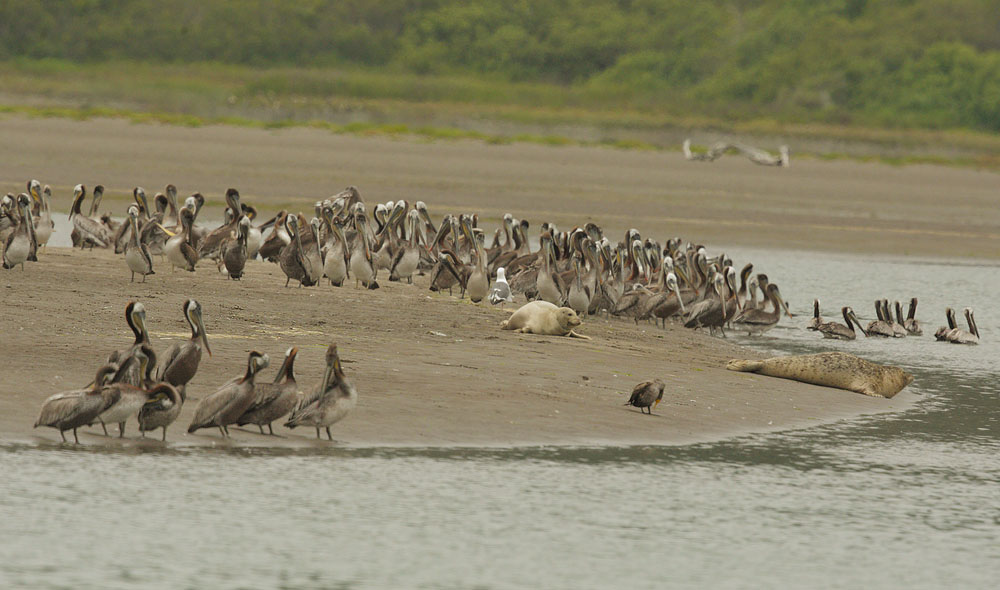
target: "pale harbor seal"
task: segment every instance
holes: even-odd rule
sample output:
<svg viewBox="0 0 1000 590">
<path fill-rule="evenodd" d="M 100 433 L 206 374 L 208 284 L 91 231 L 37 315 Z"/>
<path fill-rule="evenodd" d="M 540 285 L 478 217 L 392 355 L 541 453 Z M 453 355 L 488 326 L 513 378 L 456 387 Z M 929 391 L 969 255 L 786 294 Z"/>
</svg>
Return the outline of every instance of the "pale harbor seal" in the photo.
<svg viewBox="0 0 1000 590">
<path fill-rule="evenodd" d="M 591 339 L 587 336 L 578 334 L 572 329 L 582 324 L 575 311 L 566 307 L 559 307 L 546 301 L 536 300 L 526 304 L 513 313 L 510 318 L 501 323 L 501 330 L 512 330 L 522 333 L 546 335 L 568 336 L 585 339 Z"/>
<path fill-rule="evenodd" d="M 824 386 L 844 389 L 875 397 L 891 398 L 913 381 L 913 375 L 897 367 L 880 365 L 849 354 L 838 352 L 827 352 L 818 354 L 778 357 L 762 360 L 732 360 L 728 362 L 727 369 L 735 371 L 752 372 L 774 377 L 784 378 Z"/>
</svg>

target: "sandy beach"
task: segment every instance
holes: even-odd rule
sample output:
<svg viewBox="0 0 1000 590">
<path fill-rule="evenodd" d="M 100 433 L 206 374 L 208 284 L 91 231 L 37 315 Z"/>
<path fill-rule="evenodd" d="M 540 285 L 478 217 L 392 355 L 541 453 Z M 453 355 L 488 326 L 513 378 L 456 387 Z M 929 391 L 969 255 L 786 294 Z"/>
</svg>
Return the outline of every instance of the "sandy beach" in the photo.
<svg viewBox="0 0 1000 590">
<path fill-rule="evenodd" d="M 350 446 L 478 446 L 628 444 L 673 444 L 714 440 L 748 433 L 807 427 L 864 414 L 905 409 L 918 397 L 906 391 L 891 400 L 724 370 L 726 359 L 758 356 L 721 339 L 669 325 L 666 330 L 621 319 L 588 318 L 580 330 L 594 340 L 528 336 L 498 330 L 505 312 L 429 291 L 423 276 L 410 285 L 381 281 L 383 288 L 372 292 L 346 287 L 284 288 L 284 276 L 275 264 L 252 262 L 243 281 L 231 282 L 206 263 L 195 274 L 173 272 L 162 262 L 146 284 L 131 283 L 124 261 L 111 253 L 49 248 L 24 270 L 0 272 L 0 291 L 5 311 L 0 352 L 5 377 L 0 387 L 0 441 L 59 441 L 56 430 L 31 428 L 42 400 L 50 394 L 86 384 L 109 353 L 131 341 L 123 310 L 130 299 L 144 302 L 155 350 L 188 336 L 180 308 L 187 297 L 201 301 L 214 356 L 205 358 L 189 390 L 189 402 L 167 436 L 173 445 L 220 445 L 218 433 L 184 435 L 197 401 L 243 370 L 248 350 L 261 350 L 273 359 L 263 378 L 271 380 L 286 348 L 299 345 L 298 382 L 307 391 L 320 379 L 324 346 L 335 341 L 361 395 L 357 411 L 333 429 L 337 443 Z M 109 186 L 102 209 L 121 215 L 131 186 L 143 185 L 150 194 L 172 181 L 183 195 L 198 190 L 209 196 L 209 208 L 220 212 L 224 188 L 234 186 L 264 213 L 285 207 L 309 211 L 314 201 L 355 183 L 369 202 L 403 198 L 426 201 L 434 218 L 449 212 L 478 211 L 486 226 L 508 211 L 535 224 L 548 219 L 566 227 L 592 219 L 614 237 L 630 226 L 661 239 L 675 235 L 719 249 L 723 244 L 890 254 L 1000 257 L 995 174 L 930 166 L 898 167 L 842 162 L 794 161 L 790 169 L 761 168 L 738 158 L 707 164 L 687 162 L 678 154 L 461 142 L 438 143 L 336 135 L 308 129 L 269 131 L 222 127 L 192 129 L 101 120 L 83 122 L 0 118 L 0 191 L 20 191 L 29 177 L 53 185 L 58 211 L 68 209 L 70 187 L 79 182 Z M 667 382 L 666 398 L 652 417 L 622 406 L 634 384 L 656 376 Z M 231 445 L 317 446 L 312 431 L 279 429 L 277 438 L 235 429 Z M 136 444 L 134 421 L 124 443 L 84 430 L 84 444 Z M 753 261 L 766 272 L 768 261 Z"/>
</svg>

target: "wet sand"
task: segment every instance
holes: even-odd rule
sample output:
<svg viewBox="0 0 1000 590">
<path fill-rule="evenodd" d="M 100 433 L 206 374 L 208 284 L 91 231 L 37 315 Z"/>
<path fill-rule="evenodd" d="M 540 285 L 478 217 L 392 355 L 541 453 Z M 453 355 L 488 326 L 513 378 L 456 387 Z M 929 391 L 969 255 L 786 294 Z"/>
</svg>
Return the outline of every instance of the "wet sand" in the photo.
<svg viewBox="0 0 1000 590">
<path fill-rule="evenodd" d="M 320 379 L 324 346 L 335 340 L 360 393 L 357 411 L 332 429 L 339 444 L 356 446 L 411 445 L 671 444 L 713 440 L 747 433 L 805 427 L 862 414 L 906 409 L 917 396 L 905 391 L 891 400 L 724 370 L 726 359 L 757 355 L 705 334 L 670 326 L 665 330 L 620 319 L 589 318 L 581 329 L 592 341 L 513 334 L 497 328 L 506 313 L 427 290 L 424 277 L 410 285 L 384 282 L 377 292 L 334 287 L 284 288 L 284 276 L 275 264 L 252 262 L 243 281 L 232 283 L 206 263 L 195 273 L 172 273 L 162 261 L 146 284 L 130 283 L 124 260 L 109 253 L 52 248 L 24 271 L 0 271 L 4 324 L 0 346 L 4 378 L 0 386 L 0 439 L 7 441 L 59 441 L 57 431 L 30 429 L 42 400 L 54 392 L 83 386 L 109 353 L 132 340 L 122 315 L 129 299 L 144 301 L 156 351 L 188 335 L 180 306 L 189 296 L 201 301 L 214 356 L 206 357 L 189 390 L 189 402 L 167 437 L 175 446 L 220 444 L 218 433 L 184 435 L 197 401 L 244 370 L 248 350 L 267 351 L 273 361 L 263 378 L 271 379 L 287 347 L 299 345 L 298 382 L 308 390 Z M 592 219 L 614 236 L 632 226 L 660 238 L 675 235 L 707 244 L 757 245 L 867 252 L 992 257 L 1000 256 L 994 174 L 924 166 L 902 168 L 842 162 L 794 162 L 789 170 L 764 169 L 737 158 L 706 164 L 685 162 L 679 155 L 596 149 L 360 138 L 304 129 L 268 131 L 220 127 L 194 129 L 104 121 L 0 119 L 0 191 L 22 190 L 25 179 L 36 178 L 56 188 L 56 209 L 67 209 L 69 188 L 78 182 L 109 186 L 103 209 L 121 215 L 124 195 L 137 183 L 151 192 L 173 181 L 184 195 L 200 189 L 217 211 L 226 186 L 238 186 L 244 198 L 267 212 L 284 206 L 309 211 L 313 202 L 354 183 L 371 202 L 402 198 L 426 200 L 435 219 L 447 212 L 478 211 L 486 223 L 508 211 L 537 224 L 546 219 L 566 226 Z M 634 383 L 656 377 L 667 382 L 666 398 L 653 417 L 623 406 Z M 233 445 L 313 446 L 314 431 L 276 428 L 279 438 L 234 429 Z M 120 444 L 95 435 L 99 427 L 80 437 L 85 444 Z M 131 422 L 126 445 L 135 445 L 136 425 Z M 766 273 L 768 261 L 753 261 Z"/>
</svg>

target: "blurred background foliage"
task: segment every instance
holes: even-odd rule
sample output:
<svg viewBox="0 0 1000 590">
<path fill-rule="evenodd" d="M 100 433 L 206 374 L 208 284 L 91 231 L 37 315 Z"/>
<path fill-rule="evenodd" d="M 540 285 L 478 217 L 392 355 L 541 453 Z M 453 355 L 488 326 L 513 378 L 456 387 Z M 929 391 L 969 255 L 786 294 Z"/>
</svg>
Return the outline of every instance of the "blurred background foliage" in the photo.
<svg viewBox="0 0 1000 590">
<path fill-rule="evenodd" d="M 345 91 L 344 82 L 326 73 L 341 68 L 449 80 L 483 80 L 482 85 L 445 83 L 433 99 L 502 102 L 504 83 L 517 82 L 578 89 L 590 101 L 638 110 L 668 106 L 676 112 L 725 120 L 772 119 L 777 121 L 898 128 L 1000 130 L 1000 2 L 985 0 L 508 0 L 176 0 L 157 2 L 134 0 L 6 0 L 0 4 L 0 60 L 36 69 L 119 61 L 175 64 L 216 63 L 279 69 L 255 80 L 256 90 L 316 96 Z M 364 92 L 380 92 L 369 84 Z"/>
</svg>

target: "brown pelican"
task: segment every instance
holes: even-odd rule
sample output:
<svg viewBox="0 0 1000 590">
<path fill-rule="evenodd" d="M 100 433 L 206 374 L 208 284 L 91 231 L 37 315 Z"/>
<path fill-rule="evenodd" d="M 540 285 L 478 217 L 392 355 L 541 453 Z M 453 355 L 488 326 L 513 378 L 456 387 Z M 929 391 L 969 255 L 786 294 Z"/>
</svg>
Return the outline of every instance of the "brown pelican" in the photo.
<svg viewBox="0 0 1000 590">
<path fill-rule="evenodd" d="M 659 404 L 663 396 L 665 385 L 659 378 L 652 381 L 648 381 L 640 383 L 635 386 L 629 400 L 623 405 L 638 407 L 643 414 L 644 407 L 651 416 L 653 409 Z"/>
<path fill-rule="evenodd" d="M 774 327 L 779 321 L 784 303 L 777 285 L 772 283 L 768 285 L 766 294 L 774 309 L 770 311 L 748 308 L 739 313 L 731 322 L 741 329 L 745 330 L 750 334 L 760 334 Z"/>
<path fill-rule="evenodd" d="M 350 263 L 350 271 L 356 279 L 356 289 L 361 284 L 370 289 L 379 288 L 376 279 L 376 270 L 374 266 L 369 234 L 368 221 L 366 215 L 362 212 L 357 212 L 355 216 L 356 238 L 351 248 Z"/>
<path fill-rule="evenodd" d="M 252 404 L 237 422 L 238 425 L 255 424 L 259 426 L 261 434 L 264 434 L 263 425 L 268 425 L 269 434 L 273 435 L 272 422 L 281 418 L 292 411 L 298 400 L 299 390 L 295 379 L 293 365 L 299 348 L 293 347 L 287 350 L 284 361 L 272 383 L 255 383 L 255 390 L 256 396 Z"/>
<path fill-rule="evenodd" d="M 28 198 L 23 194 L 18 197 L 16 202 L 20 217 L 16 228 L 7 236 L 4 246 L 2 264 L 4 269 L 11 269 L 20 264 L 24 271 L 24 263 L 29 260 L 32 248 L 31 223 Z"/>
<path fill-rule="evenodd" d="M 175 228 L 180 224 L 179 217 L 179 210 L 177 204 L 177 188 L 170 183 L 165 189 L 166 193 L 157 193 L 154 198 L 157 211 L 149 220 L 153 223 L 143 224 L 140 231 L 140 241 L 147 246 L 152 254 L 162 254 L 166 242 L 170 235 L 162 228 L 167 227 Z"/>
<path fill-rule="evenodd" d="M 684 326 L 688 328 L 696 328 L 708 326 L 711 334 L 715 335 L 715 329 L 719 328 L 725 337 L 724 327 L 726 320 L 727 295 L 724 276 L 720 273 L 716 273 L 712 282 L 712 288 L 719 299 L 710 296 L 703 300 L 691 306 L 688 312 Z"/>
<path fill-rule="evenodd" d="M 182 407 L 183 401 L 177 389 L 170 384 L 161 382 L 157 384 L 149 390 L 149 399 L 138 412 L 138 420 L 140 433 L 145 437 L 145 432 L 162 428 L 162 441 L 166 441 L 166 428 L 175 421 L 179 415 Z"/>
<path fill-rule="evenodd" d="M 193 273 L 200 257 L 195 249 L 191 231 L 194 221 L 194 214 L 190 208 L 185 207 L 180 210 L 181 231 L 169 237 L 164 247 L 167 258 L 171 264 L 171 268 L 180 268 Z"/>
<path fill-rule="evenodd" d="M 472 262 L 469 276 L 466 282 L 466 288 L 471 302 L 478 303 L 484 300 L 488 294 L 489 288 L 489 274 L 487 268 L 487 255 L 482 243 L 483 235 L 480 230 L 476 229 L 475 233 L 471 233 L 473 244 L 473 251 Z"/>
<path fill-rule="evenodd" d="M 825 338 L 845 340 L 856 340 L 855 324 L 864 332 L 859 321 L 851 307 L 842 307 L 842 313 L 846 324 L 842 324 L 833 321 L 821 323 L 817 329 Z"/>
<path fill-rule="evenodd" d="M 123 368 L 119 370 L 112 383 L 105 385 L 105 389 L 111 390 L 112 404 L 103 411 L 98 417 L 107 435 L 106 425 L 117 423 L 119 427 L 119 438 L 124 437 L 125 425 L 129 417 L 136 416 L 145 403 L 149 401 L 150 393 L 144 388 L 150 384 L 145 381 L 150 377 L 156 362 L 155 355 L 149 345 L 142 345 L 133 355 L 137 362 L 141 385 L 135 385 L 124 382 Z"/>
<path fill-rule="evenodd" d="M 968 331 L 956 328 L 948 332 L 946 338 L 948 342 L 959 344 L 978 345 L 980 338 L 977 325 L 976 325 L 972 309 L 968 307 L 964 309 L 964 315 L 967 321 L 968 327 Z"/>
<path fill-rule="evenodd" d="M 147 225 L 151 218 L 146 194 L 143 188 L 139 187 L 133 187 L 133 200 L 142 217 L 139 226 L 139 231 L 143 233 L 149 232 L 150 227 Z M 126 246 L 133 233 L 131 225 L 126 218 L 126 221 L 118 226 L 113 233 L 111 242 L 114 246 L 114 250 L 116 254 L 123 253 Z M 100 196 L 103 195 L 103 187 L 95 187 L 94 203 L 92 206 L 92 211 L 99 204 Z M 140 242 L 143 242 L 143 237 L 140 233 L 139 238 Z M 98 188 L 102 189 L 99 193 Z"/>
<path fill-rule="evenodd" d="M 51 196 L 51 189 L 46 185 L 43 189 L 37 180 L 32 180 L 28 182 L 28 192 L 38 205 L 38 215 L 35 219 L 35 234 L 38 247 L 46 245 L 49 240 L 54 229 L 54 223 L 51 216 L 50 202 Z"/>
<path fill-rule="evenodd" d="M 450 295 L 454 286 L 458 285 L 464 293 L 465 287 L 465 281 L 467 276 L 464 272 L 468 269 L 459 260 L 457 255 L 450 249 L 443 249 L 440 253 L 438 260 L 430 272 L 430 285 L 429 289 L 432 291 L 440 291 L 447 288 Z"/>
<path fill-rule="evenodd" d="M 285 223 L 289 214 L 287 211 L 282 210 L 273 218 L 260 226 L 261 229 L 266 229 L 268 225 L 271 225 L 271 232 L 265 240 L 258 251 L 262 259 L 272 262 L 278 262 L 281 251 L 292 241 L 287 231 Z"/>
<path fill-rule="evenodd" d="M 610 312 L 612 315 L 632 318 L 637 325 L 640 316 L 644 310 L 646 302 L 656 294 L 640 283 L 633 283 L 632 290 L 621 295 Z"/>
<path fill-rule="evenodd" d="M 255 398 L 254 383 L 255 375 L 262 369 L 267 367 L 269 360 L 267 355 L 253 350 L 248 357 L 247 368 L 243 376 L 229 381 L 213 393 L 207 396 L 200 401 L 195 411 L 195 415 L 188 429 L 188 433 L 192 433 L 201 428 L 218 427 L 224 438 L 228 438 L 228 425 L 236 422 L 252 404 Z"/>
<path fill-rule="evenodd" d="M 307 254 L 309 250 L 317 248 L 316 242 L 310 238 L 303 239 L 303 234 L 309 232 L 311 237 L 312 228 L 307 224 L 301 224 L 298 215 L 289 215 L 286 219 L 286 228 L 292 240 L 282 251 L 279 257 L 279 266 L 286 276 L 286 288 L 292 279 L 298 280 L 300 286 L 312 286 L 316 284 L 322 270 L 320 265 L 313 269 L 313 258 Z"/>
<path fill-rule="evenodd" d="M 243 275 L 245 265 L 248 258 L 248 238 L 251 225 L 250 219 L 246 216 L 242 216 L 237 226 L 237 230 L 236 237 L 227 241 L 222 248 L 222 261 L 231 279 L 235 280 L 239 280 Z"/>
<path fill-rule="evenodd" d="M 405 277 L 412 285 L 412 276 L 419 266 L 421 254 L 421 239 L 424 226 L 420 225 L 420 213 L 415 209 L 407 214 L 406 222 L 408 231 L 408 239 L 400 243 L 390 266 L 390 281 L 399 280 Z"/>
<path fill-rule="evenodd" d="M 824 323 L 821 317 L 820 312 L 820 303 L 819 299 L 814 299 L 813 308 L 813 317 L 809 322 L 806 327 L 807 330 L 818 330 L 819 326 Z"/>
<path fill-rule="evenodd" d="M 165 352 L 158 380 L 166 382 L 178 388 L 182 400 L 186 398 L 186 385 L 194 376 L 199 366 L 202 354 L 202 347 L 211 356 L 212 354 L 207 339 L 202 317 L 202 307 L 196 300 L 190 299 L 183 304 L 183 313 L 191 329 L 192 334 L 190 339 L 182 344 L 175 343 Z"/>
<path fill-rule="evenodd" d="M 285 426 L 292 429 L 298 426 L 312 426 L 316 428 L 317 439 L 320 439 L 320 429 L 325 428 L 329 440 L 332 441 L 330 426 L 342 419 L 355 407 L 357 400 L 357 391 L 352 383 L 343 373 L 336 345 L 330 344 L 326 356 L 327 367 L 321 382 L 314 392 L 305 398 L 292 414 Z"/>
<path fill-rule="evenodd" d="M 105 248 L 109 246 L 112 240 L 112 235 L 108 228 L 95 219 L 83 215 L 81 211 L 82 203 L 86 195 L 86 187 L 79 183 L 74 189 L 74 198 L 70 213 L 70 219 L 79 235 L 81 247 L 89 244 L 93 248 L 94 246 Z"/>
<path fill-rule="evenodd" d="M 907 337 L 907 332 L 901 322 L 897 323 L 894 318 L 888 299 L 883 299 L 882 302 L 883 318 L 889 325 L 892 330 L 892 336 L 896 338 Z M 896 301 L 897 309 L 899 305 Z"/>
<path fill-rule="evenodd" d="M 947 341 L 947 335 L 958 327 L 955 318 L 955 313 L 953 309 L 949 307 L 950 308 L 946 308 L 946 317 L 947 325 L 942 327 L 938 328 L 935 334 L 936 341 Z"/>
<path fill-rule="evenodd" d="M 668 272 L 663 282 L 663 286 L 660 291 L 646 303 L 648 314 L 653 316 L 657 321 L 661 321 L 665 330 L 666 319 L 675 315 L 686 313 L 684 301 L 681 293 L 679 289 L 676 275 L 672 272 Z"/>
<path fill-rule="evenodd" d="M 234 188 L 228 188 L 225 196 L 228 208 L 232 213 L 232 219 L 227 223 L 213 230 L 206 235 L 199 245 L 198 252 L 200 258 L 205 258 L 216 259 L 221 256 L 221 247 L 223 242 L 236 231 L 242 211 L 240 204 L 240 196 L 238 191 Z"/>
<path fill-rule="evenodd" d="M 113 393 L 104 387 L 108 379 L 112 377 L 117 370 L 117 366 L 109 364 L 101 367 L 97 372 L 93 385 L 86 389 L 63 392 L 52 395 L 44 401 L 38 418 L 33 427 L 46 426 L 58 429 L 64 443 L 66 441 L 64 431 L 73 430 L 75 443 L 79 443 L 77 428 L 93 423 L 102 412 L 113 403 Z"/>
<path fill-rule="evenodd" d="M 141 302 L 132 301 L 127 304 L 125 312 L 126 321 L 134 336 L 133 342 L 128 348 L 112 352 L 109 356 L 107 362 L 121 368 L 115 380 L 138 386 L 142 384 L 143 374 L 140 368 L 140 363 L 137 355 L 143 346 L 149 344 L 149 338 L 145 323 L 146 315 L 145 308 Z"/>
<path fill-rule="evenodd" d="M 882 304 L 882 300 L 875 300 L 875 308 L 878 320 L 871 321 L 865 330 L 866 336 L 889 337 L 894 337 L 894 331 L 890 322 L 886 319 Z"/>
<path fill-rule="evenodd" d="M 915 319 L 915 315 L 918 301 L 916 297 L 911 298 L 906 319 L 901 321 L 902 324 L 909 334 L 914 335 L 922 335 L 922 326 L 920 321 Z"/>
<path fill-rule="evenodd" d="M 347 240 L 340 222 L 335 218 L 333 209 L 329 207 L 324 207 L 322 212 L 324 221 L 327 226 L 327 238 L 322 250 L 323 260 L 323 273 L 330 281 L 332 286 L 342 286 L 344 281 L 348 279 L 349 251 Z"/>
<path fill-rule="evenodd" d="M 590 289 L 585 286 L 583 280 L 583 270 L 581 266 L 581 256 L 578 252 L 573 254 L 572 261 L 574 273 L 569 288 L 567 299 L 568 306 L 582 316 L 587 314 L 590 308 L 591 293 Z"/>
<path fill-rule="evenodd" d="M 538 298 L 558 306 L 564 303 L 566 289 L 561 277 L 555 268 L 556 258 L 552 233 L 546 232 L 541 237 L 541 266 L 538 270 L 536 281 L 536 287 Z"/>
<path fill-rule="evenodd" d="M 134 206 L 130 206 L 128 210 L 128 222 L 131 226 L 132 230 L 128 241 L 125 247 L 125 260 L 131 272 L 131 282 L 134 282 L 134 276 L 137 272 L 142 275 L 144 284 L 147 275 L 154 274 L 150 252 L 145 243 L 140 243 L 138 225 L 138 208 Z"/>
</svg>

